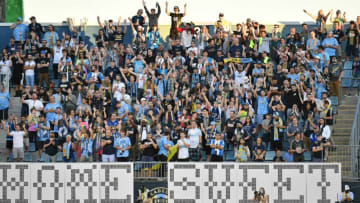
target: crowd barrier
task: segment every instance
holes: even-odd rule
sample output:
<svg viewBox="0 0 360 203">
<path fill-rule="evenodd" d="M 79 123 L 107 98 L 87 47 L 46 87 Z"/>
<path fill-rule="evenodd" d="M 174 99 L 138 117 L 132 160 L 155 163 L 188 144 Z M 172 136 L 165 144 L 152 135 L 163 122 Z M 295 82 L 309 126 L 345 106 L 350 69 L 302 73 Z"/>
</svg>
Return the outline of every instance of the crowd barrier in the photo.
<svg viewBox="0 0 360 203">
<path fill-rule="evenodd" d="M 251 202 L 255 192 L 262 186 L 269 197 L 269 202 L 285 203 L 290 202 L 308 203 L 317 202 L 334 202 L 341 191 L 341 165 L 337 163 L 326 163 L 322 164 L 312 163 L 301 163 L 297 164 L 291 163 L 213 163 L 172 163 L 161 163 L 160 167 L 155 164 L 143 163 L 102 163 L 25 163 L 21 164 L 13 163 L 6 163 L 0 164 L 0 175 L 2 179 L 0 183 L 0 199 L 5 202 L 124 202 L 129 203 L 136 202 L 135 198 L 134 181 L 138 184 L 144 184 L 146 176 L 136 175 L 141 169 L 156 171 L 164 169 L 165 173 L 152 173 L 153 182 L 158 174 L 158 181 L 168 181 L 167 187 L 154 189 L 148 188 L 150 192 L 168 193 L 154 196 L 158 198 L 156 202 L 163 202 L 160 197 L 169 198 L 164 202 Z"/>
</svg>

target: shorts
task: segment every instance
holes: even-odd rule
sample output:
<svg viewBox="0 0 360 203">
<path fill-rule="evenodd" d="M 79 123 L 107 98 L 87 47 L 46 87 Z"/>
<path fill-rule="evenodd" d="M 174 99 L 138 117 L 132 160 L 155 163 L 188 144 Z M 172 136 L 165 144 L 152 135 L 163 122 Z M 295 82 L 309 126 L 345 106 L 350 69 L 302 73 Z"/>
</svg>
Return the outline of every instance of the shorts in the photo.
<svg viewBox="0 0 360 203">
<path fill-rule="evenodd" d="M 346 56 L 350 57 L 351 56 L 357 56 L 358 54 L 358 47 L 357 49 L 355 45 L 347 45 L 346 50 Z"/>
<path fill-rule="evenodd" d="M 45 142 L 46 141 L 37 141 L 37 149 L 40 150 L 41 149 L 42 150 L 44 146 Z"/>
<path fill-rule="evenodd" d="M 13 149 L 13 141 L 12 140 L 8 140 L 7 142 L 6 140 L 6 148 L 9 149 Z"/>
<path fill-rule="evenodd" d="M 4 108 L 6 109 L 0 110 L 0 120 L 8 120 L 8 108 Z"/>
<path fill-rule="evenodd" d="M 190 160 L 195 161 L 199 161 L 200 159 L 200 154 L 201 156 L 200 152 L 200 149 L 198 148 L 189 148 L 189 152 Z"/>
<path fill-rule="evenodd" d="M 20 158 L 21 159 L 25 158 L 24 157 L 24 148 L 22 147 L 20 148 L 13 148 L 13 151 L 12 149 L 14 159 Z"/>
<path fill-rule="evenodd" d="M 152 156 L 144 156 L 144 154 L 141 158 L 141 161 L 148 162 L 153 162 L 154 161 L 154 157 Z"/>
</svg>

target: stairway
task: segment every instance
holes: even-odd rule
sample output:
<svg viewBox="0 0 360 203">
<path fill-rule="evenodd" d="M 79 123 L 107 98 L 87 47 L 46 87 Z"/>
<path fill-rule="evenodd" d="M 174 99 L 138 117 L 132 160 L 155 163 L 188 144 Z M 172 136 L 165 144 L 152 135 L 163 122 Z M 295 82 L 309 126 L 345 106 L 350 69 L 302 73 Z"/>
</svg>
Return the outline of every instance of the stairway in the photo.
<svg viewBox="0 0 360 203">
<path fill-rule="evenodd" d="M 343 97 L 341 104 L 336 107 L 337 111 L 337 115 L 335 117 L 335 123 L 332 129 L 332 137 L 335 143 L 336 147 L 336 151 L 331 151 L 328 153 L 327 162 L 340 162 L 342 165 L 342 178 L 351 177 L 351 166 L 352 160 L 351 153 L 352 147 L 349 145 L 353 122 L 356 110 L 357 98 L 356 96 L 349 96 Z"/>
</svg>

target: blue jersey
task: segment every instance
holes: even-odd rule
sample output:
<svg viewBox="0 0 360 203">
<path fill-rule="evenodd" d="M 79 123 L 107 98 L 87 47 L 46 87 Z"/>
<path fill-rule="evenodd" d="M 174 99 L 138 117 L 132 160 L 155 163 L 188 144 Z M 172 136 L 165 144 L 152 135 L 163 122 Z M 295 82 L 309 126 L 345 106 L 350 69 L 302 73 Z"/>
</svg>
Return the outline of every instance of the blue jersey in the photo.
<svg viewBox="0 0 360 203">
<path fill-rule="evenodd" d="M 130 140 L 129 138 L 125 136 L 126 137 L 121 137 L 116 140 L 114 144 L 115 147 L 120 147 L 124 149 L 129 147 L 131 144 Z M 129 150 L 124 150 L 124 151 L 117 149 L 116 156 L 117 157 L 128 157 L 129 155 Z"/>
</svg>

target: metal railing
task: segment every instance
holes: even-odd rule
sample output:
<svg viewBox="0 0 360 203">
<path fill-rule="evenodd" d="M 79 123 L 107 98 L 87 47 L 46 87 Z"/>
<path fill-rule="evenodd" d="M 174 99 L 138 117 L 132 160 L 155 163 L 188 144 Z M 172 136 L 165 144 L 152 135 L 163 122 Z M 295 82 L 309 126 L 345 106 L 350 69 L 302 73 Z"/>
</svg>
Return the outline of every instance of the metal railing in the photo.
<svg viewBox="0 0 360 203">
<path fill-rule="evenodd" d="M 167 180 L 167 162 L 134 162 L 134 178 L 137 179 L 144 179 L 155 180 L 153 179 L 160 180 Z"/>
<path fill-rule="evenodd" d="M 360 100 L 359 98 L 357 104 L 352 129 L 349 144 L 350 145 L 360 145 L 360 114 L 359 116 L 360 110 Z M 360 149 L 358 148 L 353 150 L 352 150 L 351 154 L 352 164 L 352 175 L 355 177 L 360 178 L 360 170 L 359 166 L 360 162 Z"/>
<path fill-rule="evenodd" d="M 341 170 L 342 178 L 343 180 L 360 181 L 359 171 L 356 172 L 356 167 L 357 169 L 358 165 L 354 165 L 354 163 L 358 163 L 360 157 L 358 156 L 353 157 L 352 155 L 354 154 L 358 154 L 360 150 L 360 145 L 335 145 L 335 146 L 327 148 L 325 153 L 326 159 L 325 157 L 326 162 L 333 163 L 341 163 Z"/>
</svg>

